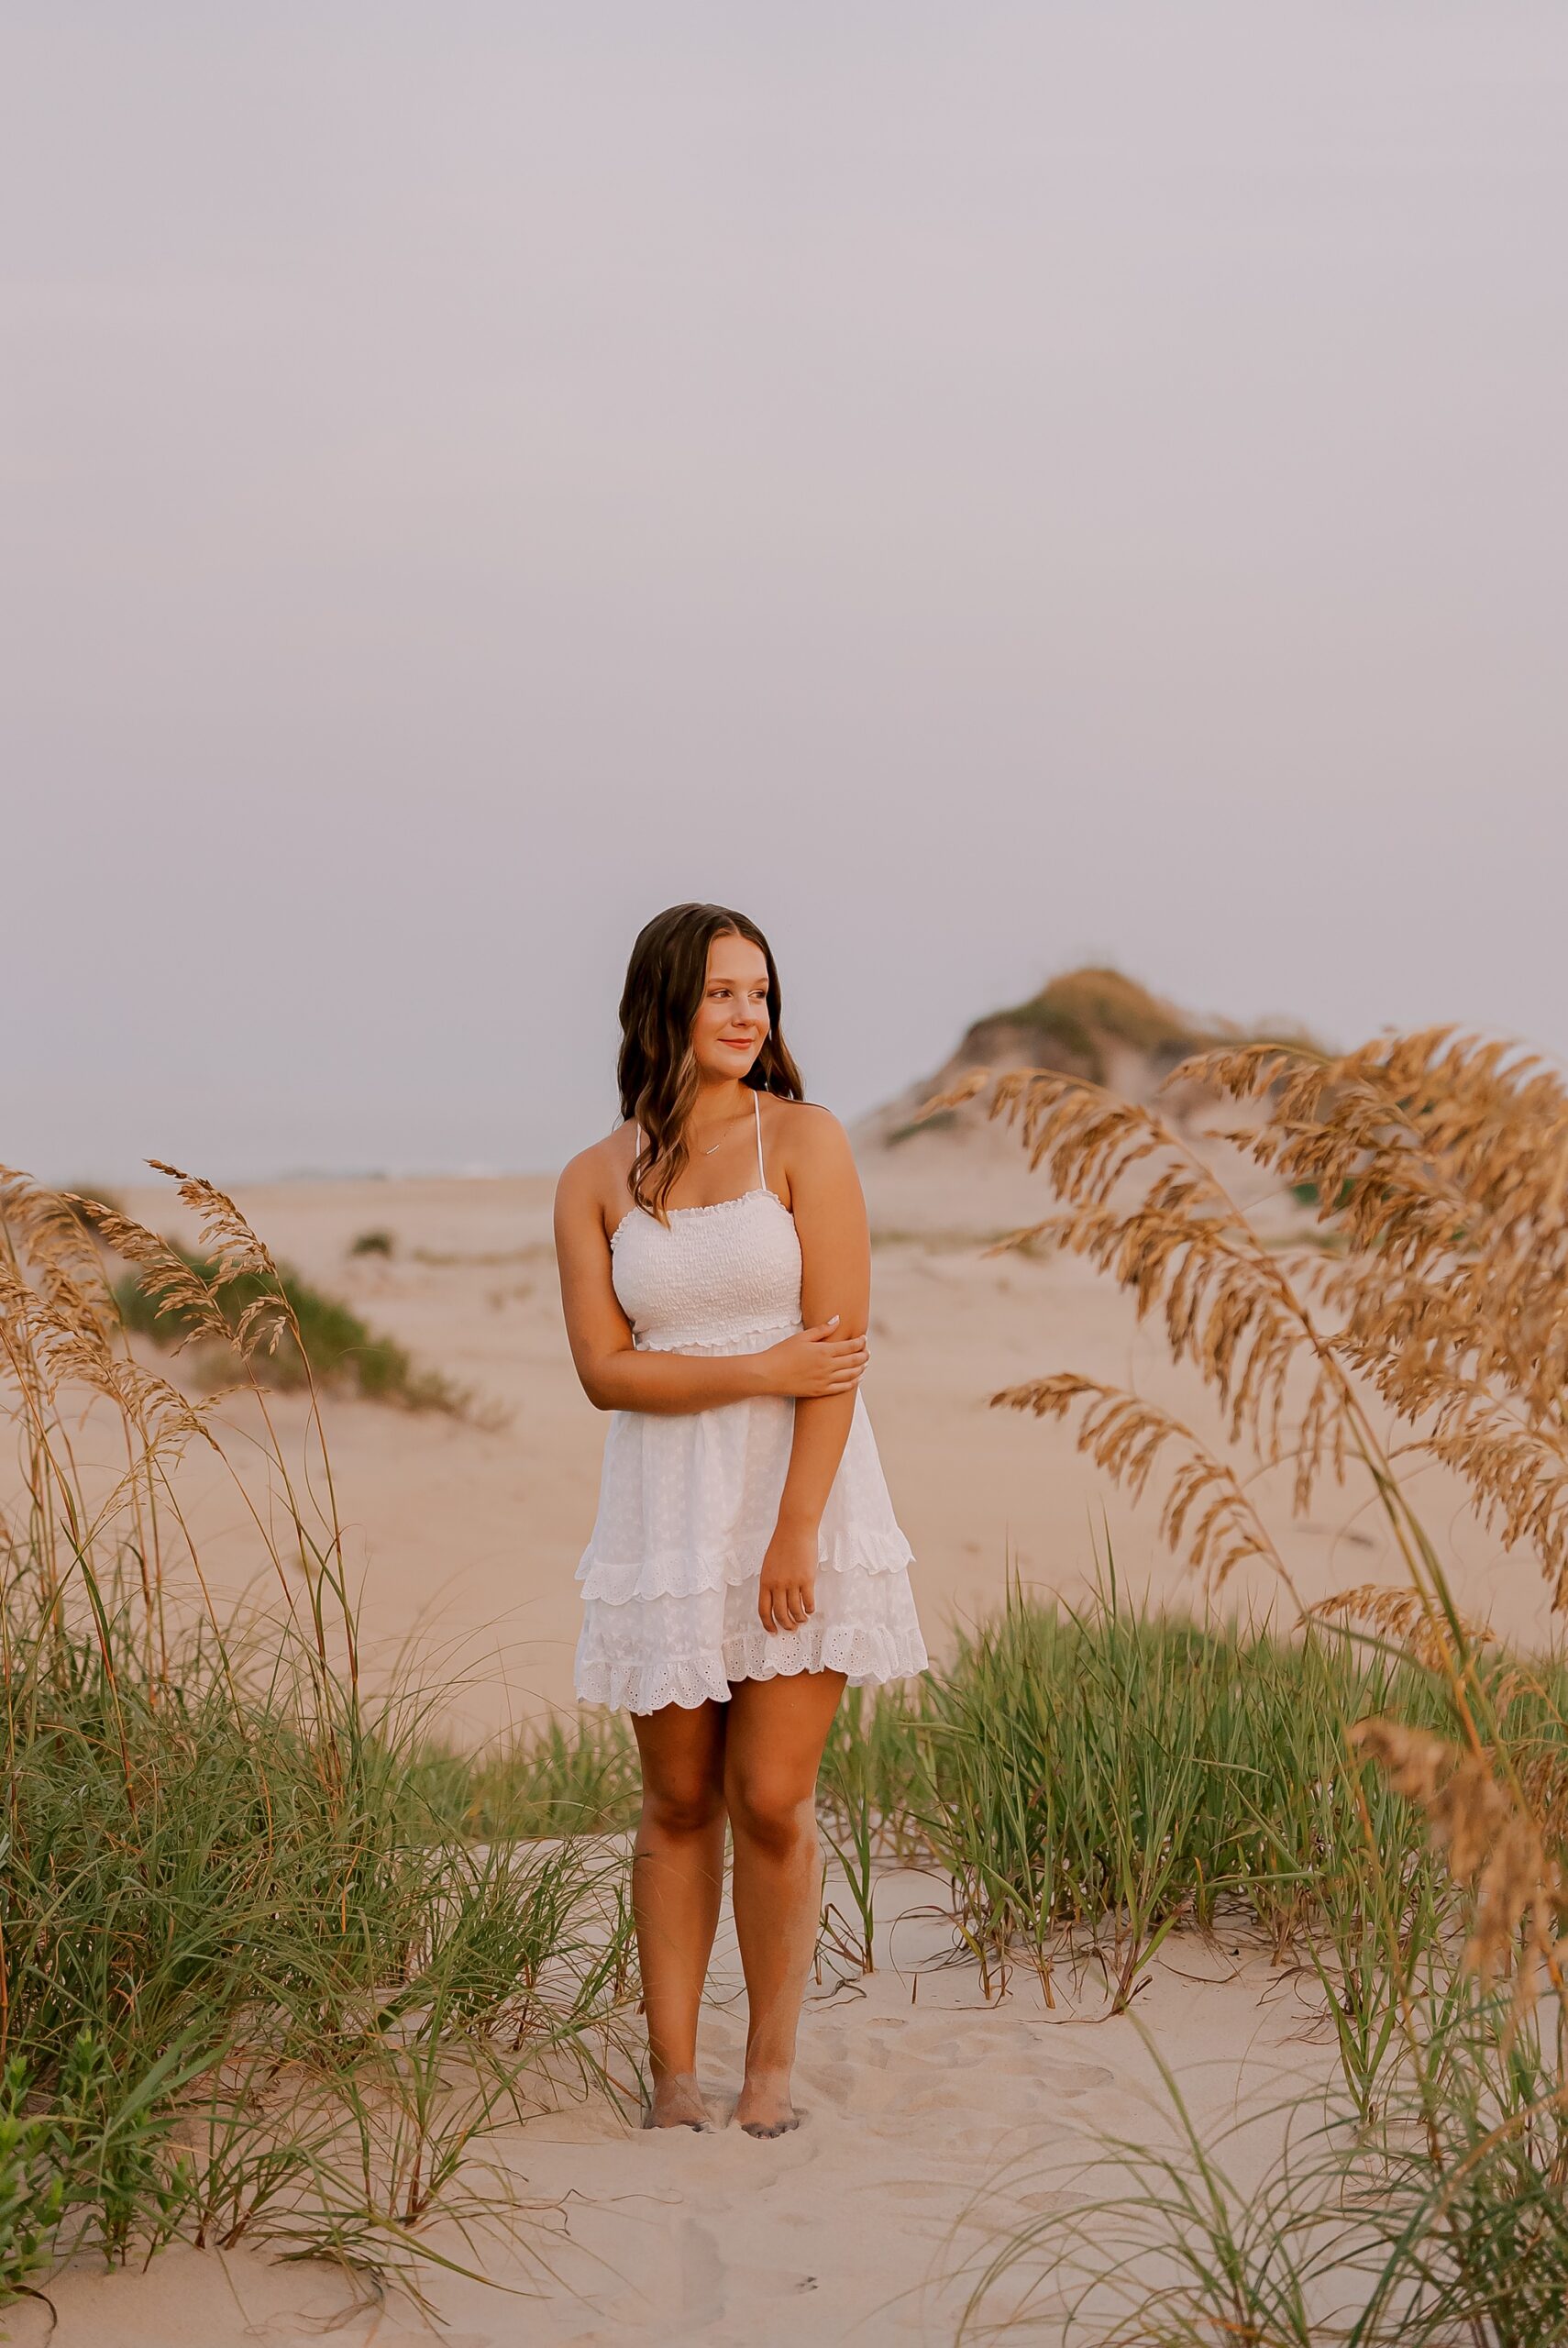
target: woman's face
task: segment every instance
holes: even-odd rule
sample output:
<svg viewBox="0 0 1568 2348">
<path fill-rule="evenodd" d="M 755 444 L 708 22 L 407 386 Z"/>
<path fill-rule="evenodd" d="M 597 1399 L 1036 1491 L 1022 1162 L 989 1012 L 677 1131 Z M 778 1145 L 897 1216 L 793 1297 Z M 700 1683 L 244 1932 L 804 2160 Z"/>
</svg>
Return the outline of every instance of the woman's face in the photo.
<svg viewBox="0 0 1568 2348">
<path fill-rule="evenodd" d="M 692 1051 L 702 1077 L 708 1080 L 742 1078 L 748 1072 L 769 1032 L 767 962 L 761 949 L 749 940 L 731 934 L 714 938 L 709 947 L 704 989 L 692 1030 Z"/>
</svg>

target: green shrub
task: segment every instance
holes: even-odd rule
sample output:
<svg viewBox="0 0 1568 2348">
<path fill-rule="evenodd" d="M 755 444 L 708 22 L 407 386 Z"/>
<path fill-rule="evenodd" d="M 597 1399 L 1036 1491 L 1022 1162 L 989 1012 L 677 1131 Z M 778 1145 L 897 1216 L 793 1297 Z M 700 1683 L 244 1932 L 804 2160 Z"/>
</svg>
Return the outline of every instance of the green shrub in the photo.
<svg viewBox="0 0 1568 2348">
<path fill-rule="evenodd" d="M 386 1229 L 378 1227 L 365 1230 L 357 1235 L 351 1243 L 348 1252 L 352 1258 L 371 1256 L 390 1257 L 394 1254 L 396 1244 L 394 1235 Z"/>
<path fill-rule="evenodd" d="M 289 1268 L 281 1266 L 275 1279 L 265 1272 L 241 1271 L 218 1283 L 218 1259 L 175 1247 L 190 1270 L 207 1285 L 228 1327 L 237 1334 L 247 1314 L 280 1290 L 293 1316 L 281 1326 L 276 1346 L 257 1348 L 249 1358 L 258 1376 L 281 1388 L 299 1387 L 311 1378 L 323 1386 L 347 1386 L 364 1399 L 392 1402 L 415 1411 L 436 1410 L 460 1414 L 469 1409 L 472 1398 L 438 1372 L 416 1368 L 406 1350 L 390 1337 L 374 1334 L 347 1302 L 323 1292 Z M 185 1303 L 158 1301 L 132 1276 L 116 1285 L 115 1297 L 125 1327 L 171 1348 L 187 1341 L 200 1327 L 194 1309 Z"/>
</svg>

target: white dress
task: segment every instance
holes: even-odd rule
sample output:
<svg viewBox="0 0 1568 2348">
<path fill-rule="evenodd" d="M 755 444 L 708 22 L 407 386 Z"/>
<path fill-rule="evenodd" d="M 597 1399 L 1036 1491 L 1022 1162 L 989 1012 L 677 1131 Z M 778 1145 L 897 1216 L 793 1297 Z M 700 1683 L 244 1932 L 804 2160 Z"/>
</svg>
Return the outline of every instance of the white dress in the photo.
<svg viewBox="0 0 1568 2348">
<path fill-rule="evenodd" d="M 857 1391 L 846 1445 L 821 1519 L 814 1614 L 796 1632 L 768 1633 L 757 1616 L 758 1575 L 775 1524 L 791 1448 L 794 1404 L 789 1398 L 756 1397 L 684 1415 L 614 1412 L 607 1431 L 597 1520 L 578 1570 L 585 1612 L 575 1664 L 578 1699 L 641 1713 L 729 1698 L 730 1682 L 830 1668 L 859 1686 L 919 1673 L 927 1661 L 908 1577 L 911 1550 L 895 1520 L 865 1405 Z M 792 1214 L 766 1185 L 758 1105 L 756 1189 L 710 1207 L 668 1210 L 668 1224 L 634 1206 L 612 1235 L 613 1282 L 639 1349 L 733 1357 L 763 1350 L 801 1327 L 801 1255 Z"/>
</svg>

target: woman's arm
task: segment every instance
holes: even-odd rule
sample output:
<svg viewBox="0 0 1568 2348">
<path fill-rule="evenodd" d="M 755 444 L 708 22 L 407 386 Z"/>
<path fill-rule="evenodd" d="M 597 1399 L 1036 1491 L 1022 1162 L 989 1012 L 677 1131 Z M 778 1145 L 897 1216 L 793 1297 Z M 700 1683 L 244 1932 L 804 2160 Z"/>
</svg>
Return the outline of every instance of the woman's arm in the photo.
<svg viewBox="0 0 1568 2348">
<path fill-rule="evenodd" d="M 790 1202 L 802 1250 L 802 1317 L 812 1321 L 836 1315 L 840 1328 L 864 1342 L 869 1317 L 870 1249 L 864 1199 L 847 1135 L 829 1112 L 811 1109 L 791 1117 Z M 758 1611 L 767 1629 L 782 1631 L 798 1628 L 814 1610 L 819 1526 L 851 1426 L 856 1394 L 852 1387 L 831 1396 L 797 1401 L 792 1447 L 776 1525 L 761 1570 Z"/>
<path fill-rule="evenodd" d="M 852 1396 L 867 1358 L 863 1330 L 847 1335 L 828 1320 L 757 1354 L 716 1357 L 635 1350 L 631 1327 L 614 1293 L 597 1172 L 590 1154 L 568 1166 L 557 1189 L 555 1235 L 564 1313 L 574 1363 L 585 1393 L 598 1409 L 685 1415 L 755 1396 Z"/>
</svg>

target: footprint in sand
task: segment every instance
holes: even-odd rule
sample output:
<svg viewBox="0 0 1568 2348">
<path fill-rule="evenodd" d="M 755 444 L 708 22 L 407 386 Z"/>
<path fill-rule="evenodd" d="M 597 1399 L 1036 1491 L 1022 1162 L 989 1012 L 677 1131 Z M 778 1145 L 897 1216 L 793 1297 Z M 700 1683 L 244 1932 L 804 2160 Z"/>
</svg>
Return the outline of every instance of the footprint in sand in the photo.
<svg viewBox="0 0 1568 2348">
<path fill-rule="evenodd" d="M 969 2076 L 962 2075 L 951 2082 L 925 2084 L 867 2122 L 879 2132 L 896 2133 L 920 2124 L 926 2117 L 940 2118 L 944 2147 L 969 2156 L 1017 2146 L 1048 2130 L 1055 2139 L 1081 2132 L 1066 2120 L 1063 2099 L 1033 2080 L 987 2079 L 980 2088 Z"/>
<path fill-rule="evenodd" d="M 844 2109 L 850 2114 L 860 2116 L 897 2114 L 907 2108 L 909 2077 L 895 2066 L 881 2069 L 858 2071 L 853 2078 Z"/>
<path fill-rule="evenodd" d="M 977 2045 L 958 2039 L 944 2044 L 934 2045 L 928 2053 L 912 2048 L 897 2050 L 899 2059 L 925 2067 L 942 2069 L 976 2067 L 996 2059 L 995 2046 Z"/>
<path fill-rule="evenodd" d="M 1103 2065 L 1057 2061 L 1042 2053 L 1036 2064 L 1024 2067 L 1014 2061 L 1010 2049 L 1003 2077 L 1010 2094 L 1077 2097 L 1102 2090 L 1116 2084 L 1116 2073 Z M 975 2034 L 957 2037 L 947 2046 L 924 2054 L 900 2049 L 899 2054 L 923 2071 L 946 2073 L 972 2070 L 988 2063 L 1001 2069 L 996 2040 Z M 988 2101 L 992 2091 L 988 2084 Z"/>
<path fill-rule="evenodd" d="M 1033 2190 L 1016 2194 L 1010 2197 L 1016 2206 L 1034 2213 L 1049 2214 L 1083 2206 L 1085 2198 L 1067 2189 L 1053 2188 Z"/>
<path fill-rule="evenodd" d="M 678 2221 L 674 2232 L 678 2258 L 682 2317 L 693 2324 L 713 2321 L 724 2312 L 726 2269 L 714 2235 L 705 2224 L 686 2215 Z"/>
<path fill-rule="evenodd" d="M 1091 2064 L 1054 2064 L 1044 2067 L 1039 2076 L 1039 2086 L 1050 2094 L 1077 2097 L 1114 2088 L 1117 2083 L 1117 2074 L 1107 2066 Z"/>
<path fill-rule="evenodd" d="M 948 2111 L 1011 2120 L 1043 2114 L 1049 2107 L 1049 2100 L 1040 2084 L 1026 2077 L 987 2077 L 980 2081 L 961 2070 L 955 2077 L 944 2077 L 933 2067 L 900 2099 L 900 2108 L 908 2111 Z"/>
<path fill-rule="evenodd" d="M 847 2063 L 815 2063 L 801 2066 L 801 2083 L 814 2099 L 833 2109 L 842 2110 L 847 2106 L 853 2095 L 857 2067 Z M 879 2073 L 882 2064 L 875 2063 L 869 2067 Z"/>
</svg>

